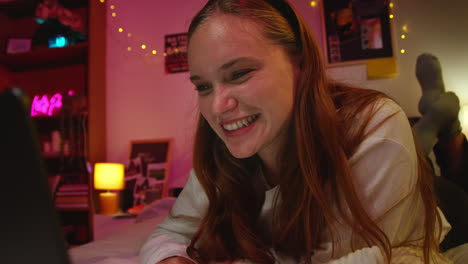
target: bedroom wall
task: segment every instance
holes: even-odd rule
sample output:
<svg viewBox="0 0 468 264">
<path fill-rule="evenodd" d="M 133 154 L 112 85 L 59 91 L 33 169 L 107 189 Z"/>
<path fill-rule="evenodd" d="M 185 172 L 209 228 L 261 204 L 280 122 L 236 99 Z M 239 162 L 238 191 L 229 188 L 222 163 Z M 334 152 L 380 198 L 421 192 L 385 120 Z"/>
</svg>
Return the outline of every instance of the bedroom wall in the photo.
<svg viewBox="0 0 468 264">
<path fill-rule="evenodd" d="M 116 8 L 108 12 L 107 43 L 107 160 L 115 162 L 126 162 L 128 156 L 130 140 L 174 137 L 173 160 L 169 185 L 173 187 L 180 187 L 184 185 L 191 167 L 191 143 L 195 124 L 196 102 L 195 93 L 188 79 L 188 73 L 164 74 L 163 44 L 165 35 L 186 32 L 190 19 L 203 4 L 204 0 L 154 0 L 124 1 L 110 0 L 105 3 L 110 9 L 112 4 Z M 447 90 L 452 90 L 458 93 L 463 103 L 468 103 L 468 36 L 464 30 L 468 24 L 468 4 L 463 0 L 450 0 L 451 7 L 435 0 L 414 0 L 410 1 L 395 1 L 394 30 L 397 34 L 404 23 L 409 27 L 408 37 L 404 40 L 395 38 L 395 50 L 405 48 L 407 52 L 403 54 L 396 53 L 400 75 L 391 79 L 367 81 L 366 76 L 366 65 L 356 65 L 328 69 L 329 74 L 335 78 L 371 88 L 383 91 L 398 101 L 409 116 L 418 115 L 417 102 L 421 93 L 414 75 L 414 64 L 418 55 L 423 52 L 431 52 L 438 56 L 442 64 Z M 304 0 L 291 0 L 305 18 L 321 43 L 321 29 L 320 10 L 309 5 L 310 1 Z M 144 43 L 149 47 L 144 51 L 137 47 Z M 154 48 L 157 55 L 144 55 Z M 123 27 L 123 33 L 117 32 L 119 27 Z M 131 32 L 131 37 L 127 37 L 127 32 Z M 128 46 L 132 47 L 131 51 L 126 50 Z M 112 12 L 117 13 L 114 18 Z"/>
</svg>

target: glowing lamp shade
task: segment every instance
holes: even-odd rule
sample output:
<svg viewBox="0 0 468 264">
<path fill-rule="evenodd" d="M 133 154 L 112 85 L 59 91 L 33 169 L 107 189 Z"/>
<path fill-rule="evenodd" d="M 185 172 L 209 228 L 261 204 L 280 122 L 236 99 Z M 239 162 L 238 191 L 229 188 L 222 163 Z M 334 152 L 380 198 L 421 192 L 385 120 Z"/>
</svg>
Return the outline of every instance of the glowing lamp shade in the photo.
<svg viewBox="0 0 468 264">
<path fill-rule="evenodd" d="M 459 119 L 461 123 L 462 128 L 462 132 L 466 135 L 468 135 L 468 104 L 466 104 L 462 106 L 459 114 Z"/>
<path fill-rule="evenodd" d="M 94 170 L 94 188 L 98 190 L 104 190 L 108 191 L 99 194 L 100 211 L 101 214 L 110 215 L 117 213 L 119 209 L 118 203 L 118 197 L 117 193 L 111 192 L 109 191 L 114 190 L 120 190 L 124 189 L 124 165 L 117 163 L 96 163 Z"/>
<path fill-rule="evenodd" d="M 117 163 L 96 163 L 94 173 L 94 185 L 95 189 L 102 190 L 120 190 L 124 189 L 124 165 Z"/>
</svg>

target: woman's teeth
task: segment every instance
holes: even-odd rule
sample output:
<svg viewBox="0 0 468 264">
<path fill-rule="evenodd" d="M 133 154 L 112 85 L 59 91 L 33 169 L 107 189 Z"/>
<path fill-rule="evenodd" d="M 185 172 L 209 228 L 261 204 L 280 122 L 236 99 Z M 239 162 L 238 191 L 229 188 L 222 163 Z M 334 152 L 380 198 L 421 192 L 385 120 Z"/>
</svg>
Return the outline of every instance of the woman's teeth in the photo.
<svg viewBox="0 0 468 264">
<path fill-rule="evenodd" d="M 241 120 L 237 121 L 233 123 L 223 125 L 223 128 L 228 131 L 233 131 L 249 125 L 253 123 L 257 119 L 259 115 L 257 114 L 258 115 L 253 115 Z"/>
</svg>

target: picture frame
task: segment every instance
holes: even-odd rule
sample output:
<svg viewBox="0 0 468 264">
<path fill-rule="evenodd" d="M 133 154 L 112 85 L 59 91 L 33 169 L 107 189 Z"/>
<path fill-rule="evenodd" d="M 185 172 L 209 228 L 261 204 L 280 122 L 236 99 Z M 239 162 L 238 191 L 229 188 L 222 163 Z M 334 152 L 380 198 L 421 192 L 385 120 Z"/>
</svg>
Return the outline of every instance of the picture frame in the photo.
<svg viewBox="0 0 468 264">
<path fill-rule="evenodd" d="M 138 140 L 130 141 L 129 162 L 126 169 L 126 184 L 127 198 L 126 207 L 134 207 L 140 205 L 147 204 L 155 200 L 163 198 L 168 196 L 168 189 L 167 182 L 169 177 L 173 139 L 169 138 L 164 139 Z"/>
<path fill-rule="evenodd" d="M 165 47 L 164 53 L 165 55 L 165 70 L 166 74 L 171 74 L 175 73 L 188 72 L 187 44 L 188 46 L 188 33 L 179 33 L 177 34 L 165 35 L 164 47 Z"/>
<path fill-rule="evenodd" d="M 343 66 L 353 64 L 365 63 L 370 59 L 390 58 L 394 56 L 392 37 L 391 21 L 388 0 L 329 0 L 325 1 L 321 1 L 322 23 L 322 30 L 324 53 L 324 59 L 327 67 Z"/>
<path fill-rule="evenodd" d="M 9 54 L 13 54 L 25 52 L 29 52 L 31 50 L 32 40 L 33 39 L 27 38 L 8 38 L 7 42 L 6 53 Z"/>
</svg>

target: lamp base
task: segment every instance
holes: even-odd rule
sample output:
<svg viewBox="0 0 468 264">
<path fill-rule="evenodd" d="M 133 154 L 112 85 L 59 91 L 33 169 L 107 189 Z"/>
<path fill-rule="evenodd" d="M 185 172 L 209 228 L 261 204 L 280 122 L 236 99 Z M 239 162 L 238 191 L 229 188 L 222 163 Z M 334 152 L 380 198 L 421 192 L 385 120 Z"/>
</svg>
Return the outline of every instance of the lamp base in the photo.
<svg viewBox="0 0 468 264">
<path fill-rule="evenodd" d="M 117 213 L 119 208 L 118 204 L 118 196 L 116 193 L 108 192 L 104 192 L 99 194 L 99 196 L 100 214 L 107 215 L 113 215 Z"/>
</svg>

